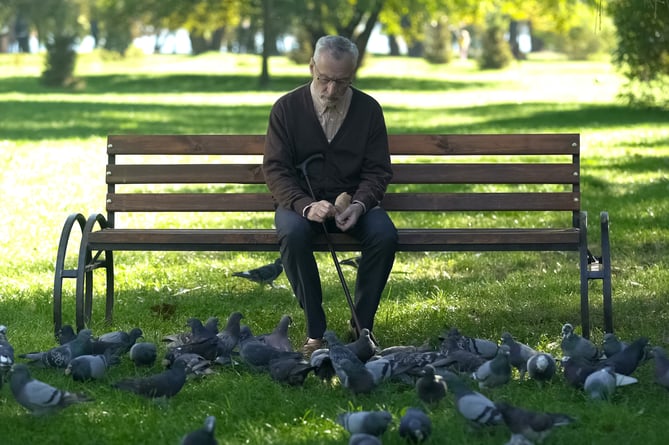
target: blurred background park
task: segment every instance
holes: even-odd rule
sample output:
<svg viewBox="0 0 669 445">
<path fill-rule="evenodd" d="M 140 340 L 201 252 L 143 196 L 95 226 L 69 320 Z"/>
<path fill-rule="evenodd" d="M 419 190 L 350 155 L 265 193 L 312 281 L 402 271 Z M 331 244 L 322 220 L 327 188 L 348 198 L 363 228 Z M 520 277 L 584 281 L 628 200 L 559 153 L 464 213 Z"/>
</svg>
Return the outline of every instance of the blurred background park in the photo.
<svg viewBox="0 0 669 445">
<path fill-rule="evenodd" d="M 258 78 L 260 87 L 268 86 L 272 76 L 268 60 L 275 56 L 285 56 L 298 63 L 306 63 L 318 38 L 325 34 L 342 34 L 354 40 L 361 50 L 360 61 L 362 67 L 367 53 L 420 58 L 437 65 L 452 63 L 454 59 L 474 59 L 481 69 L 502 69 L 514 61 L 526 59 L 536 53 L 555 53 L 569 60 L 609 59 L 627 79 L 618 93 L 629 103 L 647 105 L 667 105 L 669 3 L 665 0 L 413 0 L 409 1 L 387 0 L 356 1 L 352 0 L 192 0 L 147 0 L 139 2 L 123 0 L 1 0 L 0 5 L 0 52 L 47 54 L 40 80 L 47 86 L 77 87 L 75 72 L 78 53 L 99 52 L 102 58 L 131 58 L 146 54 L 201 54 L 209 51 L 259 55 Z"/>
</svg>

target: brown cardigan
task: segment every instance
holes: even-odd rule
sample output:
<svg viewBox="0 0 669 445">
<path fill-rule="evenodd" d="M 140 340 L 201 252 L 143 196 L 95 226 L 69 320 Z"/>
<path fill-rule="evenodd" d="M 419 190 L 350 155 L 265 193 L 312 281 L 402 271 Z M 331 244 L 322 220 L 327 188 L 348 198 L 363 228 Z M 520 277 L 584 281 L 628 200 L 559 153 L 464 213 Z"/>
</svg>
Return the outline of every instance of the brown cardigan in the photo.
<svg viewBox="0 0 669 445">
<path fill-rule="evenodd" d="M 305 207 L 314 201 L 296 165 L 317 153 L 322 153 L 325 159 L 312 161 L 307 172 L 317 200 L 324 199 L 334 202 L 337 195 L 345 191 L 352 195 L 354 201 L 359 200 L 369 209 L 379 204 L 392 177 L 387 134 L 382 110 L 377 101 L 370 96 L 354 88 L 349 110 L 339 130 L 329 144 L 316 115 L 308 83 L 288 93 L 277 100 L 270 113 L 263 163 L 263 170 L 266 182 L 277 204 L 302 214 Z"/>
</svg>

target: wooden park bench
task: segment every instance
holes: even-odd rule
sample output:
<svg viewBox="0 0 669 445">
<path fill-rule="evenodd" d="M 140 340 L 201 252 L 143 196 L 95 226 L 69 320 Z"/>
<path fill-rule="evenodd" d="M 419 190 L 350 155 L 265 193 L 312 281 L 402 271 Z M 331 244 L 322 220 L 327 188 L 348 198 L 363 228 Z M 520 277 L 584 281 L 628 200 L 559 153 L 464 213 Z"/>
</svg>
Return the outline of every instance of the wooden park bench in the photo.
<svg viewBox="0 0 669 445">
<path fill-rule="evenodd" d="M 590 326 L 588 289 L 590 280 L 602 280 L 604 324 L 605 332 L 612 332 L 611 270 L 607 212 L 601 212 L 601 257 L 595 260 L 588 247 L 587 214 L 581 209 L 580 140 L 579 134 L 513 134 L 457 135 L 398 134 L 389 136 L 394 177 L 382 204 L 391 214 L 399 230 L 399 251 L 578 251 L 580 275 L 580 309 L 583 336 L 589 336 Z M 54 324 L 57 331 L 62 325 L 62 288 L 64 278 L 76 279 L 76 328 L 81 329 L 91 321 L 94 269 L 106 270 L 106 321 L 111 322 L 114 299 L 114 251 L 278 251 L 277 237 L 273 228 L 258 228 L 237 222 L 235 227 L 185 227 L 173 222 L 167 227 L 126 227 L 118 223 L 119 215 L 131 212 L 214 212 L 273 212 L 273 201 L 265 185 L 261 167 L 264 139 L 262 135 L 111 135 L 107 141 L 107 163 L 104 179 L 107 186 L 106 215 L 95 213 L 86 218 L 80 213 L 71 214 L 64 224 L 57 253 L 54 288 Z M 82 234 L 76 269 L 65 269 L 66 250 L 74 225 L 80 226 Z M 466 214 L 482 215 L 480 227 L 450 227 L 448 214 Z M 331 234 L 331 240 L 338 251 L 357 251 L 358 243 L 346 234 Z M 417 212 L 437 212 L 443 222 L 439 227 L 422 227 Z M 521 228 L 517 222 L 519 212 L 532 224 Z M 319 250 L 328 251 L 324 237 L 318 243 Z"/>
</svg>

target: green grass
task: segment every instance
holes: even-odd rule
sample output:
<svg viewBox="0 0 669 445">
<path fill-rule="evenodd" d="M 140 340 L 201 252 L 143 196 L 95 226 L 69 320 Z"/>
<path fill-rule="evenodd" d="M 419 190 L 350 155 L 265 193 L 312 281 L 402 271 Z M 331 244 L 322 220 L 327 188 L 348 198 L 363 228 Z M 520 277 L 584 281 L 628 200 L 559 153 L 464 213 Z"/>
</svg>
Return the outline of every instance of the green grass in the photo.
<svg viewBox="0 0 669 445">
<path fill-rule="evenodd" d="M 105 136 L 111 133 L 264 133 L 269 109 L 278 96 L 307 80 L 307 66 L 295 66 L 280 58 L 271 59 L 272 85 L 261 92 L 255 89 L 260 62 L 257 57 L 207 54 L 199 57 L 161 56 L 106 63 L 91 55 L 79 59 L 80 89 L 70 92 L 51 90 L 38 85 L 42 61 L 38 56 L 0 55 L 0 204 L 4 214 L 0 231 L 0 323 L 9 326 L 9 336 L 18 353 L 52 347 L 53 266 L 62 223 L 70 212 L 90 213 L 104 210 Z M 501 72 L 479 72 L 473 64 L 457 61 L 446 67 L 429 65 L 419 60 L 372 57 L 361 70 L 356 83 L 383 103 L 390 133 L 580 132 L 582 139 L 582 207 L 590 212 L 590 243 L 597 254 L 599 211 L 610 213 L 613 272 L 614 322 L 616 331 L 624 340 L 646 335 L 657 345 L 669 344 L 669 199 L 669 111 L 628 109 L 614 98 L 622 79 L 607 63 L 529 60 Z M 155 444 L 176 443 L 186 431 L 199 427 L 207 414 L 217 416 L 217 438 L 224 444 L 345 444 L 349 436 L 333 421 L 337 413 L 349 409 L 389 409 L 396 419 L 382 440 L 386 444 L 401 444 L 396 428 L 403 408 L 420 404 L 412 387 L 387 382 L 369 395 L 357 396 L 309 377 L 303 388 L 286 388 L 242 366 L 220 369 L 217 375 L 190 383 L 164 407 L 112 389 L 107 384 L 129 375 L 143 375 L 160 369 L 136 370 L 125 360 L 103 382 L 79 384 L 54 371 L 37 370 L 34 375 L 57 386 L 90 394 L 96 401 L 46 418 L 33 418 L 14 402 L 8 387 L 0 388 L 0 443 Z M 559 355 L 559 333 L 563 322 L 580 323 L 577 257 L 572 253 L 463 253 L 399 253 L 377 317 L 376 336 L 383 345 L 435 343 L 440 332 L 453 324 L 469 334 L 496 339 L 507 329 L 521 341 Z M 235 271 L 272 261 L 274 253 L 213 253 L 117 252 L 117 288 L 113 327 L 103 325 L 102 273 L 96 273 L 93 333 L 141 326 L 149 342 L 183 329 L 188 316 L 225 318 L 236 309 L 246 314 L 243 321 L 258 333 L 270 330 L 284 312 L 294 315 L 291 339 L 297 347 L 304 337 L 304 319 L 283 275 L 277 282 L 287 288 L 264 289 L 230 276 Z M 620 389 L 611 404 L 594 404 L 559 379 L 539 391 L 533 381 L 517 381 L 485 394 L 530 408 L 566 412 L 578 418 L 577 424 L 557 430 L 545 443 L 664 443 L 663 426 L 667 416 L 667 392 L 652 382 L 652 361 L 636 372 L 640 384 Z M 472 432 L 456 413 L 450 398 L 431 411 L 435 434 L 430 443 L 504 444 L 509 435 L 505 427 Z M 329 254 L 317 254 L 323 274 L 326 310 L 333 330 L 343 335 L 348 310 Z M 602 340 L 601 283 L 591 284 L 593 340 Z M 442 220 L 426 219 L 425 225 L 473 224 L 481 215 L 447 215 Z M 64 322 L 74 322 L 73 282 L 65 286 Z M 154 315 L 149 307 L 163 302 L 177 305 L 176 314 L 166 319 Z M 200 224 L 197 216 L 182 215 L 186 223 Z M 344 270 L 352 286 L 354 273 Z"/>
</svg>

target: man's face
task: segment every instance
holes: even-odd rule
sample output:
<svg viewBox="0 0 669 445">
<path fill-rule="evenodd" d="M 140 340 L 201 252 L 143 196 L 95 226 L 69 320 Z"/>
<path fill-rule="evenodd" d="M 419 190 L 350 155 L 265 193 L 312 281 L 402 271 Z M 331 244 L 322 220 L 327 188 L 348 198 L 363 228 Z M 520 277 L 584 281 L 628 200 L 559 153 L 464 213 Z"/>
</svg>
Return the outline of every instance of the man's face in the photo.
<svg viewBox="0 0 669 445">
<path fill-rule="evenodd" d="M 355 66 L 352 58 L 348 56 L 337 59 L 327 52 L 322 52 L 317 59 L 312 59 L 310 63 L 310 71 L 312 75 L 313 81 L 320 98 L 327 106 L 336 103 L 345 93 L 352 80 Z"/>
</svg>

